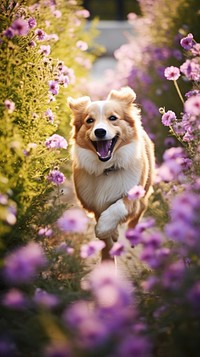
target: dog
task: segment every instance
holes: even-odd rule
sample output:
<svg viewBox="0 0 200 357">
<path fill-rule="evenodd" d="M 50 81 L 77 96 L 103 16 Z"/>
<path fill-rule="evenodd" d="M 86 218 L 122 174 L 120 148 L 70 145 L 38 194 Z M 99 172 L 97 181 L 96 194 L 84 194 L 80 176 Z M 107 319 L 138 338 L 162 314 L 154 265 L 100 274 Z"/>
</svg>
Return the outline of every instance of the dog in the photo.
<svg viewBox="0 0 200 357">
<path fill-rule="evenodd" d="M 74 130 L 73 133 L 72 156 L 73 164 L 72 168 L 74 185 L 77 197 L 86 211 L 93 212 L 96 220 L 95 232 L 97 237 L 105 241 L 105 247 L 102 251 L 102 260 L 110 258 L 109 252 L 118 236 L 118 225 L 124 222 L 128 222 L 128 228 L 134 228 L 145 211 L 147 207 L 149 197 L 153 191 L 154 169 L 155 164 L 154 153 L 154 145 L 145 131 L 142 126 L 141 119 L 140 110 L 134 102 L 136 98 L 135 92 L 129 87 L 124 87 L 119 90 L 111 90 L 106 100 L 96 101 L 91 101 L 90 97 L 84 96 L 77 99 L 68 98 L 68 103 L 73 115 L 72 125 Z M 127 195 L 130 189 L 137 185 L 141 185 L 145 189 L 145 194 L 142 198 L 135 200 L 130 200 Z"/>
</svg>

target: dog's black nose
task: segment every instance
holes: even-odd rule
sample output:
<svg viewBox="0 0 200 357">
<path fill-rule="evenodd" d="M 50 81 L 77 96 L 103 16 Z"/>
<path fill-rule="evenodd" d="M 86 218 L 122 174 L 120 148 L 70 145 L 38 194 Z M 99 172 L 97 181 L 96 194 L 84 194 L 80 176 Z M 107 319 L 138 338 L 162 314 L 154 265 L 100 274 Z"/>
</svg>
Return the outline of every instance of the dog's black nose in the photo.
<svg viewBox="0 0 200 357">
<path fill-rule="evenodd" d="M 100 129 L 96 129 L 94 132 L 97 138 L 104 138 L 106 135 L 106 130 L 102 128 L 98 128 Z"/>
</svg>

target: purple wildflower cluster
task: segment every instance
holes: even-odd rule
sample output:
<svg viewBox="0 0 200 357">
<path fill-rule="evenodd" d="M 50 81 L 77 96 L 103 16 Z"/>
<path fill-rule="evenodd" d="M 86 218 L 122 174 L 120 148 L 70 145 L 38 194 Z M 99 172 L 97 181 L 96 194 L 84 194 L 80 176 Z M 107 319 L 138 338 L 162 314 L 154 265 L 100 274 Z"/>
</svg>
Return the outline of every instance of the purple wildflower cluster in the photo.
<svg viewBox="0 0 200 357">
<path fill-rule="evenodd" d="M 60 171 L 57 169 L 55 169 L 50 171 L 47 177 L 47 179 L 49 182 L 54 184 L 58 186 L 64 183 L 64 182 L 66 178 L 64 174 Z"/>
<path fill-rule="evenodd" d="M 86 289 L 91 290 L 93 297 L 93 302 L 87 301 L 79 301 L 75 303 L 63 312 L 63 320 L 66 327 L 70 327 L 72 344 L 76 342 L 77 350 L 86 350 L 91 353 L 97 349 L 102 352 L 107 350 L 111 355 L 120 356 L 124 354 L 131 357 L 134 351 L 139 356 L 150 356 L 151 352 L 151 346 L 147 338 L 141 334 L 147 327 L 139 321 L 138 313 L 131 304 L 132 298 L 132 287 L 128 280 L 116 272 L 113 262 L 105 262 L 98 267 L 97 266 L 89 276 L 84 284 Z M 114 338 L 118 343 L 111 347 L 111 342 Z M 129 324 L 131 327 L 131 335 L 129 328 Z M 140 324 L 141 328 L 138 328 Z"/>
<path fill-rule="evenodd" d="M 64 148 L 62 149 L 67 149 L 68 144 L 65 138 L 57 134 L 53 134 L 52 136 L 47 139 L 46 138 L 45 145 L 48 149 L 59 149 Z"/>
<path fill-rule="evenodd" d="M 68 210 L 64 212 L 64 213 L 58 220 L 58 227 L 59 227 L 61 231 L 68 232 L 75 232 L 80 233 L 78 232 L 83 232 L 86 230 L 88 222 L 88 218 L 84 212 L 84 211 L 78 208 L 72 208 Z"/>
<path fill-rule="evenodd" d="M 4 274 L 5 278 L 8 282 L 17 284 L 22 283 L 28 283 L 32 279 L 33 279 L 36 274 L 38 269 L 45 265 L 46 261 L 43 251 L 40 245 L 31 241 L 28 245 L 18 249 L 6 257 L 4 263 Z"/>
<path fill-rule="evenodd" d="M 181 243 L 183 251 L 186 255 L 188 248 L 193 250 L 194 249 L 199 251 L 200 247 L 198 239 L 197 234 L 200 233 L 199 228 L 200 230 L 198 219 L 200 208 L 199 196 L 198 196 L 197 192 L 191 190 L 190 186 L 189 188 L 182 193 L 179 194 L 172 200 L 170 213 L 171 219 L 169 223 L 165 227 L 165 231 L 167 235 L 175 241 Z M 186 252 L 183 250 L 186 249 Z"/>
<path fill-rule="evenodd" d="M 185 176 L 188 172 L 190 169 L 192 165 L 192 159 L 188 158 L 186 153 L 183 148 L 179 147 L 171 147 L 164 152 L 163 159 L 163 163 L 158 167 L 156 171 L 157 175 L 156 178 L 156 182 L 170 182 L 174 180 L 176 182 L 183 182 L 185 178 Z"/>
<path fill-rule="evenodd" d="M 178 67 L 167 67 L 165 70 L 165 77 L 169 80 L 174 80 L 175 84 L 177 90 L 181 100 L 184 104 L 184 112 L 181 119 L 178 119 L 173 111 L 169 110 L 163 114 L 162 118 L 162 122 L 165 126 L 169 126 L 180 139 L 185 142 L 189 142 L 198 140 L 198 135 L 200 123 L 200 93 L 198 89 L 195 89 L 186 93 L 185 95 L 187 99 L 186 99 L 185 103 L 180 91 L 180 90 L 176 81 L 179 77 L 181 71 L 188 81 L 194 81 L 194 83 L 198 83 L 200 79 L 199 75 L 200 71 L 199 59 L 199 55 L 195 55 L 191 54 L 191 59 L 187 59 L 180 67 L 180 71 Z M 190 34 L 181 40 L 181 45 L 186 49 L 192 51 L 194 41 L 192 34 Z M 187 45 L 184 44 L 187 43 Z"/>
</svg>

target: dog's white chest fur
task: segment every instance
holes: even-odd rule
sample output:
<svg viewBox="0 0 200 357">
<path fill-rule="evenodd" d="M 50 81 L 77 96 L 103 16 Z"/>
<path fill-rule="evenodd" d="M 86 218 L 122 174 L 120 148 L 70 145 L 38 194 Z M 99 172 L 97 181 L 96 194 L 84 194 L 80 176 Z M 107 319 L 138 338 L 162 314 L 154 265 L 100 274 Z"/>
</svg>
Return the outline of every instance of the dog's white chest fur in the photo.
<svg viewBox="0 0 200 357">
<path fill-rule="evenodd" d="M 96 154 L 86 149 L 80 148 L 79 146 L 75 146 L 75 151 L 74 153 L 77 160 L 76 164 L 79 169 L 81 169 L 80 173 L 76 179 L 76 189 L 80 198 L 85 202 L 87 202 L 88 207 L 100 214 L 113 203 L 125 195 L 131 188 L 139 183 L 141 175 L 141 161 L 140 163 L 141 153 L 140 146 L 136 145 L 133 142 L 122 147 L 114 154 L 112 159 L 107 162 L 100 162 Z"/>
</svg>

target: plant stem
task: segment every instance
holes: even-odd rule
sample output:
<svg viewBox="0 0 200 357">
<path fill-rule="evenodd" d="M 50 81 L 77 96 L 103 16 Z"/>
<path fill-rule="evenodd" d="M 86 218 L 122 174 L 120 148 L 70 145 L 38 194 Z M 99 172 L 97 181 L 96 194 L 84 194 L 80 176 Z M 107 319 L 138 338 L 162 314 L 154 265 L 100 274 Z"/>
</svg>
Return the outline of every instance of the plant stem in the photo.
<svg viewBox="0 0 200 357">
<path fill-rule="evenodd" d="M 178 94 L 183 104 L 184 104 L 184 100 L 178 85 L 176 80 L 174 80 L 174 84 Z"/>
</svg>

